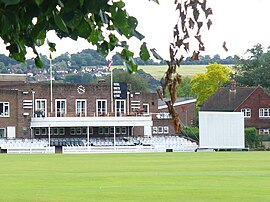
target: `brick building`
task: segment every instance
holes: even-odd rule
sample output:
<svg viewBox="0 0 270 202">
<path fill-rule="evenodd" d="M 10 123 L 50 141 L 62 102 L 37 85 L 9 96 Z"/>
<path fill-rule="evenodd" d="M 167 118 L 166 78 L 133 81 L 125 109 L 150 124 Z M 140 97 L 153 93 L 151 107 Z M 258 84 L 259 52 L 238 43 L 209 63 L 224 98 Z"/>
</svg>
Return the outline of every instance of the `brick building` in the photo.
<svg viewBox="0 0 270 202">
<path fill-rule="evenodd" d="M 255 87 L 237 87 L 233 86 L 230 88 L 221 87 L 216 93 L 209 97 L 201 106 L 201 111 L 218 111 L 239 112 L 243 112 L 245 119 L 245 127 L 254 127 L 258 129 L 259 134 L 270 134 L 270 96 L 261 86 Z"/>
<path fill-rule="evenodd" d="M 113 87 L 114 94 L 112 95 L 111 87 L 102 82 L 95 84 L 84 85 L 76 84 L 68 84 L 54 83 L 51 88 L 50 83 L 28 83 L 23 78 L 18 82 L 10 74 L 11 79 L 4 78 L 0 83 L 0 136 L 10 138 L 39 138 L 51 136 L 57 138 L 83 137 L 88 136 L 110 136 L 115 133 L 118 136 L 152 136 L 153 134 L 162 135 L 175 135 L 170 116 L 164 116 L 167 111 L 163 104 L 158 101 L 158 97 L 156 93 L 131 92 L 123 83 L 115 83 Z M 191 124 L 195 116 L 195 99 L 191 100 L 177 100 L 175 107 L 179 110 L 180 118 L 184 124 Z M 122 92 L 121 88 L 123 87 L 127 88 Z"/>
</svg>

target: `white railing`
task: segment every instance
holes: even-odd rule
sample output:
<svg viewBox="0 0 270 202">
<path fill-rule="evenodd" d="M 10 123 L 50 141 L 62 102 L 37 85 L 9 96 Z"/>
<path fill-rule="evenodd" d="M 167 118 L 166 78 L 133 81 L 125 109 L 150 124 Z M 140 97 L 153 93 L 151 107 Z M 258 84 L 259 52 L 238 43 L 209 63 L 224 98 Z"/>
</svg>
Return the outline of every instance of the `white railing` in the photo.
<svg viewBox="0 0 270 202">
<path fill-rule="evenodd" d="M 65 154 L 84 153 L 118 153 L 141 152 L 152 152 L 154 151 L 152 146 L 143 146 L 139 145 L 139 146 L 98 146 L 66 146 L 62 147 L 62 153 Z"/>
<path fill-rule="evenodd" d="M 55 147 L 13 147 L 11 148 L 7 148 L 7 153 L 10 154 L 54 154 L 55 152 Z"/>
</svg>

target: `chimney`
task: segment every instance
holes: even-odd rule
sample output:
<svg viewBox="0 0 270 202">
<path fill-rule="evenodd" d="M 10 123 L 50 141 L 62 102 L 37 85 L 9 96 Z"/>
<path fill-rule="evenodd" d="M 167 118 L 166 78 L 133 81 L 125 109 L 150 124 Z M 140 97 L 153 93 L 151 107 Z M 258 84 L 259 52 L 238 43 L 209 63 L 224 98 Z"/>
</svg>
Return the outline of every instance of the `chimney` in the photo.
<svg viewBox="0 0 270 202">
<path fill-rule="evenodd" d="M 232 78 L 230 85 L 230 92 L 231 92 L 235 93 L 236 91 L 236 81 L 233 79 Z"/>
</svg>

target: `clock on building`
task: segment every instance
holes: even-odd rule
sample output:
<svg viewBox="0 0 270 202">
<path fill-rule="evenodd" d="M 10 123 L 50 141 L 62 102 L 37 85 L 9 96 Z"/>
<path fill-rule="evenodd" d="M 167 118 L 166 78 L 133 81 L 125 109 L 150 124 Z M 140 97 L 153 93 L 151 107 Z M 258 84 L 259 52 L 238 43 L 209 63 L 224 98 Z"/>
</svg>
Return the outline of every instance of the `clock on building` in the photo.
<svg viewBox="0 0 270 202">
<path fill-rule="evenodd" d="M 77 88 L 77 92 L 80 94 L 84 94 L 85 92 L 85 87 L 81 85 L 80 84 Z"/>
</svg>

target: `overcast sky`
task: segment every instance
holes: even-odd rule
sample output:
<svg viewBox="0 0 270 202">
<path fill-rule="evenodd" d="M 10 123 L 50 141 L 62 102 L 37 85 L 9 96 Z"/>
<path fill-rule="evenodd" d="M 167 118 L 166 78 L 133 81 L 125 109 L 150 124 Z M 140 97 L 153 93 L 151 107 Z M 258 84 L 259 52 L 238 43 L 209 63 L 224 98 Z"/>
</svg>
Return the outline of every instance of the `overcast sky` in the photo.
<svg viewBox="0 0 270 202">
<path fill-rule="evenodd" d="M 213 10 L 213 14 L 212 18 L 213 24 L 210 30 L 202 33 L 202 38 L 206 48 L 206 51 L 201 53 L 203 55 L 209 54 L 210 55 L 218 54 L 224 57 L 236 54 L 242 56 L 248 48 L 250 48 L 256 44 L 260 43 L 267 48 L 270 44 L 270 30 L 268 21 L 270 20 L 270 14 L 269 10 L 270 6 L 270 0 L 207 0 L 208 4 Z M 136 17 L 139 23 L 138 30 L 147 38 L 143 39 L 148 43 L 150 48 L 156 48 L 158 52 L 162 57 L 167 58 L 169 44 L 172 40 L 172 30 L 177 18 L 173 4 L 174 0 L 160 0 L 160 5 L 148 0 L 124 0 L 126 3 L 126 8 L 129 14 Z M 66 52 L 75 53 L 87 48 L 92 48 L 92 46 L 84 40 L 82 39 L 76 42 L 69 39 L 58 40 L 51 32 L 48 37 L 52 41 L 57 43 L 57 51 L 53 56 L 55 57 Z M 135 40 L 131 40 L 130 44 L 133 51 L 138 52 L 140 43 Z M 8 54 L 2 42 L 0 40 L 0 53 Z M 227 42 L 227 48 L 230 50 L 226 53 L 222 47 L 223 40 Z M 47 47 L 40 49 L 42 54 L 48 55 Z M 27 57 L 31 57 L 30 53 Z"/>
</svg>

